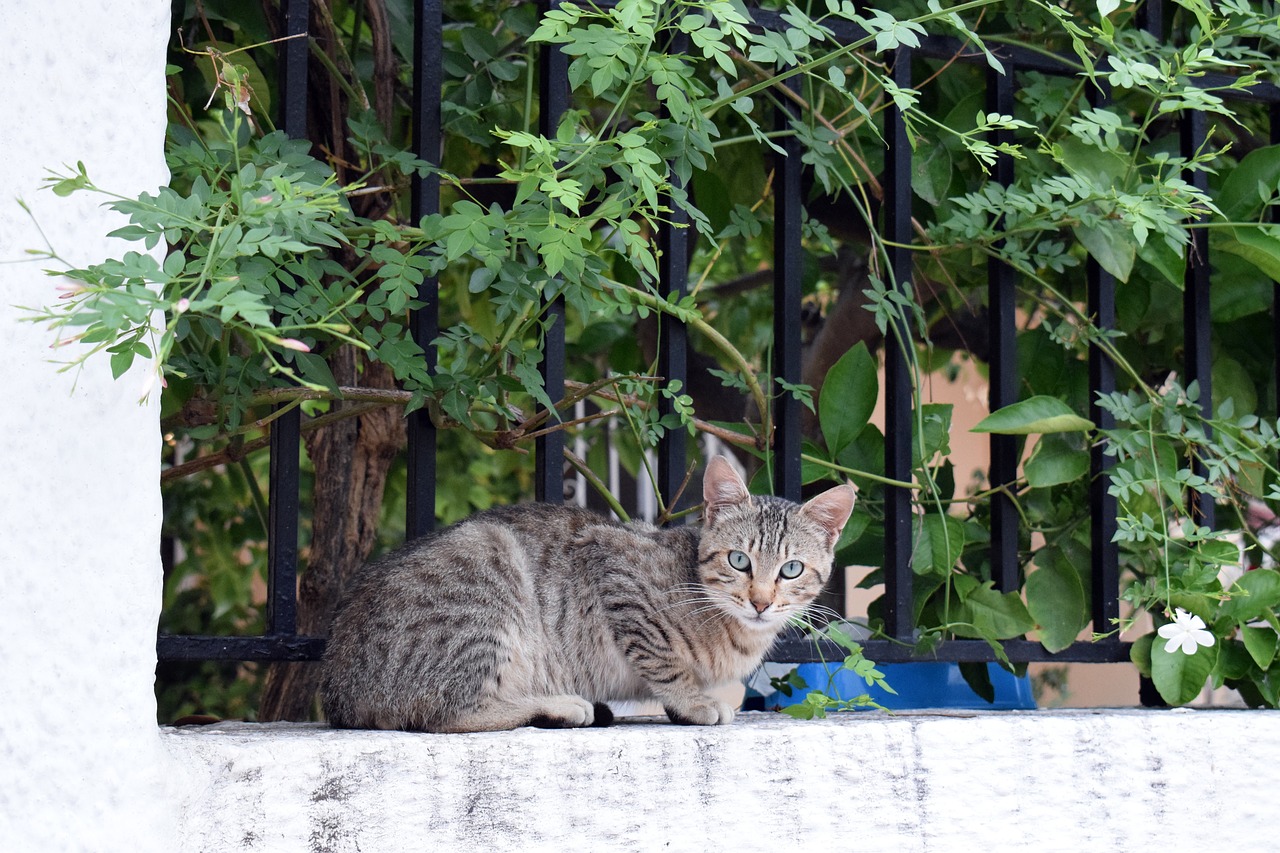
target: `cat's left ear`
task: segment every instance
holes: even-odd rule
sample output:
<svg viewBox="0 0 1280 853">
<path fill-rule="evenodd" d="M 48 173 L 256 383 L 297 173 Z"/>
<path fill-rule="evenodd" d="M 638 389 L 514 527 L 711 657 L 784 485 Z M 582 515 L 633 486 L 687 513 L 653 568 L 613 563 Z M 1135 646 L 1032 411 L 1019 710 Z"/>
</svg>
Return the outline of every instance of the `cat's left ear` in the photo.
<svg viewBox="0 0 1280 853">
<path fill-rule="evenodd" d="M 843 484 L 832 488 L 806 502 L 801 509 L 801 513 L 819 523 L 828 533 L 828 548 L 834 547 L 844 526 L 851 514 L 857 494 L 855 487 L 849 484 Z"/>
</svg>

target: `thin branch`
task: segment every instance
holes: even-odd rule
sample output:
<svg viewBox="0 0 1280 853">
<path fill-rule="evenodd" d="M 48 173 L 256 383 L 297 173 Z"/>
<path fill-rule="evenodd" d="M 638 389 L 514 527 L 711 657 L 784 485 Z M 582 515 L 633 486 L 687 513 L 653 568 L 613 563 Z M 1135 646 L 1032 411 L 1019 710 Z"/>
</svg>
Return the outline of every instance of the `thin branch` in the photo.
<svg viewBox="0 0 1280 853">
<path fill-rule="evenodd" d="M 632 519 L 625 511 L 616 497 L 610 492 L 608 488 L 581 458 L 566 447 L 563 450 L 563 455 L 570 463 L 591 485 L 609 505 L 612 510 L 621 521 L 628 522 Z"/>
<path fill-rule="evenodd" d="M 178 479 L 225 464 L 237 462 L 254 452 L 266 448 L 271 443 L 268 435 L 234 446 L 230 446 L 219 452 L 197 458 L 161 471 L 160 483 Z M 363 414 L 394 403 L 382 402 L 365 402 L 304 421 L 299 429 L 305 434 L 333 423 Z M 284 390 L 309 390 L 307 389 L 280 389 Z M 371 391 L 380 389 L 357 389 Z M 313 396 L 305 399 L 319 399 Z"/>
<path fill-rule="evenodd" d="M 674 507 L 678 504 L 686 489 L 693 474 L 697 467 L 697 462 L 690 464 L 687 468 L 684 476 L 674 495 L 664 503 L 666 503 L 657 521 L 658 526 L 663 526 L 670 522 L 674 517 L 672 511 Z"/>
<path fill-rule="evenodd" d="M 257 405 L 288 403 L 296 405 L 308 400 L 345 401 L 353 405 L 303 421 L 301 431 L 305 434 L 325 426 L 387 406 L 403 406 L 411 401 L 413 393 L 401 390 L 339 385 L 340 398 L 330 392 L 298 387 L 284 387 L 264 390 L 250 400 Z M 163 470 L 160 479 L 164 483 L 239 460 L 270 445 L 269 436 L 263 436 Z M 606 417 L 610 412 L 600 413 L 539 429 L 532 429 L 545 419 L 545 412 L 530 418 L 512 430 L 484 435 L 474 432 L 483 442 L 497 449 L 517 449 L 514 445 L 545 434 Z M 618 394 L 607 389 L 618 377 L 590 383 L 566 381 L 566 390 L 570 392 L 557 406 L 557 410 L 591 396 L 621 404 L 649 408 L 649 402 L 629 395 Z M 731 444 L 758 450 L 763 449 L 763 437 L 742 434 L 694 417 L 692 422 L 696 429 Z M 458 428 L 458 424 L 433 417 L 438 428 Z M 211 423 L 212 411 L 197 418 L 201 423 Z M 185 426 L 201 425 L 194 421 L 182 421 Z M 638 377 L 657 381 L 661 377 Z M 263 419 L 262 424 L 268 427 L 270 419 Z"/>
<path fill-rule="evenodd" d="M 694 417 L 691 421 L 698 431 L 711 435 L 727 443 L 757 450 L 764 450 L 763 436 L 757 435 L 745 435 Z M 629 405 L 633 405 L 648 409 L 651 404 L 634 396 L 601 389 L 592 392 L 590 396 L 595 396 L 607 401 Z M 587 387 L 572 381 L 566 381 L 566 387 Z"/>
<path fill-rule="evenodd" d="M 504 434 L 513 436 L 510 441 L 522 441 L 538 437 L 570 427 L 589 423 L 617 415 L 617 410 L 609 410 L 594 413 L 580 418 L 559 422 L 553 426 L 526 432 L 519 428 L 508 431 Z"/>
</svg>

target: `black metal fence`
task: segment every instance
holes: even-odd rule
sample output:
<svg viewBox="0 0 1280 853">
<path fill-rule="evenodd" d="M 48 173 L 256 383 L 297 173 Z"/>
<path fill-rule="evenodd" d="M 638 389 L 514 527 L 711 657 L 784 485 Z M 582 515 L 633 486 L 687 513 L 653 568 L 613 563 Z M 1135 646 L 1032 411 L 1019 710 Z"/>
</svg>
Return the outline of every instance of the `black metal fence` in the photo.
<svg viewBox="0 0 1280 853">
<path fill-rule="evenodd" d="M 298 565 L 300 420 L 294 408 L 272 423 L 270 452 L 268 597 L 265 635 L 256 637 L 159 636 L 160 660 L 309 661 L 321 657 L 324 639 L 296 635 L 296 592 Z M 791 135 L 775 163 L 774 372 L 788 382 L 800 382 L 801 232 L 802 224 L 800 142 Z M 911 495 L 905 487 L 885 487 L 885 639 L 864 643 L 868 657 L 885 662 L 913 660 Z M 418 0 L 414 9 L 413 154 L 436 163 L 440 153 L 443 22 L 441 0 Z M 912 150 L 900 112 L 891 103 L 887 113 L 882 235 L 888 242 L 895 286 L 907 288 L 913 271 L 907 245 L 912 241 Z M 1108 494 L 1101 446 L 1093 448 L 1091 466 L 1092 620 L 1099 630 L 1108 631 L 1121 613 L 1115 498 Z M 1206 231 L 1195 229 L 1187 252 L 1184 317 L 1187 382 L 1198 381 L 1207 415 L 1211 401 L 1209 285 L 1211 265 Z M 990 409 L 994 411 L 1018 400 L 1014 308 L 1016 271 L 995 260 L 989 269 Z M 897 346 L 886 345 L 885 477 L 910 482 L 912 387 L 906 358 Z M 436 433 L 424 409 L 409 415 L 407 533 L 411 537 L 430 531 L 435 517 Z M 799 500 L 801 486 L 801 403 L 783 394 L 775 401 L 775 494 Z M 279 44 L 281 127 L 292 136 L 306 135 L 308 39 L 292 38 Z M 1065 76 L 1077 73 L 1068 62 L 1013 46 L 996 51 L 1008 73 L 987 72 L 987 111 L 1013 115 L 1014 75 L 1022 70 Z M 1008 496 L 996 494 L 992 511 L 991 566 L 998 590 L 1018 589 L 1018 516 Z M 1005 641 L 1005 653 L 1014 662 L 1050 661 L 1105 662 L 1128 660 L 1128 645 L 1113 634 L 1101 642 L 1081 642 L 1053 655 L 1034 640 Z M 543 48 L 538 85 L 542 134 L 551 136 L 569 103 L 568 58 L 556 48 Z M 563 432 L 551 431 L 536 437 L 536 499 L 563 495 Z M 911 87 L 913 57 L 975 61 L 955 38 L 929 37 L 917 48 L 899 47 L 891 69 L 896 84 Z M 683 295 L 687 283 L 686 246 L 689 231 L 677 220 L 662 227 L 662 288 Z M 563 304 L 551 304 L 542 371 L 548 394 L 555 400 L 564 382 L 565 349 Z M 1091 258 L 1087 263 L 1088 311 L 1102 330 L 1114 327 L 1116 281 Z M 671 430 L 657 447 L 659 491 L 671 495 L 684 477 L 687 447 L 684 431 Z M 664 317 L 660 339 L 659 374 L 670 380 L 686 378 L 686 341 L 683 325 Z M 1012 436 L 992 435 L 989 480 L 993 487 L 1015 481 L 1019 449 Z M 426 304 L 412 317 L 412 334 L 431 359 L 438 326 L 435 280 L 422 287 Z M 992 661 L 996 656 L 986 641 L 960 639 L 940 642 L 929 658 L 961 662 Z M 1263 83 L 1236 95 L 1269 107 L 1271 144 L 1280 143 L 1280 87 Z M 1089 355 L 1089 398 L 1115 390 L 1113 364 L 1096 345 Z M 1205 114 L 1188 110 L 1180 116 L 1182 156 L 1192 157 L 1206 142 Z M 438 178 L 417 178 L 412 189 L 413 219 L 439 210 Z M 292 36 L 306 33 L 310 0 L 282 0 L 283 34 Z M 775 647 L 770 659 L 794 662 L 817 660 L 814 642 L 791 636 Z M 1163 1 L 1149 0 L 1140 11 L 1144 27 L 1158 38 L 1165 36 Z M 1013 180 L 1012 158 L 1002 154 L 994 175 L 1005 186 Z M 781 29 L 785 25 L 776 13 L 754 10 L 756 25 Z M 1101 428 L 1113 427 L 1111 416 L 1093 401 L 1089 417 Z M 836 31 L 846 42 L 864 37 L 863 31 L 849 25 Z M 1212 525 L 1214 506 L 1207 501 L 1198 507 L 1200 518 Z M 1276 310 L 1277 372 L 1280 376 L 1280 312 Z M 1107 94 L 1093 90 L 1091 105 L 1104 106 Z M 1204 189 L 1204 172 L 1188 175 Z"/>
</svg>

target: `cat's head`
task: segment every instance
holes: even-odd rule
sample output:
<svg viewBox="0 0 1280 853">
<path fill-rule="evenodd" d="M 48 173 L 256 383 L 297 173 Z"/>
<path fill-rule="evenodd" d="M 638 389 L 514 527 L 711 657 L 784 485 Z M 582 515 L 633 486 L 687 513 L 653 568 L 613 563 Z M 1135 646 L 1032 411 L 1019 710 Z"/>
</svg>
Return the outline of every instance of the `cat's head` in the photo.
<svg viewBox="0 0 1280 853">
<path fill-rule="evenodd" d="M 751 629 L 775 631 L 803 611 L 821 591 L 831 573 L 834 547 L 852 510 L 857 493 L 851 485 L 839 485 L 802 504 L 766 496 L 752 496 L 732 465 L 722 457 L 713 457 L 708 464 L 704 478 L 704 517 L 699 553 L 700 580 L 717 607 Z"/>
</svg>

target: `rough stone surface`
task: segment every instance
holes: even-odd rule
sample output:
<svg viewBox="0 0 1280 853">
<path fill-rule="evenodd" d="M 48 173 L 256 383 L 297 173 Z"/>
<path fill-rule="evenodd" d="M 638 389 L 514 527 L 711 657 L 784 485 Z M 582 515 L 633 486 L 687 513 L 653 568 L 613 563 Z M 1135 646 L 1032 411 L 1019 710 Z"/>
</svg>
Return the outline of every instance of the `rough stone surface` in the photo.
<svg viewBox="0 0 1280 853">
<path fill-rule="evenodd" d="M 500 851 L 813 850 L 826 843 L 861 852 L 1136 849 L 1274 850 L 1280 827 L 1278 814 L 1280 713 L 1232 711 L 1041 711 L 1037 712 L 852 714 L 807 723 L 767 714 L 744 714 L 729 727 L 689 728 L 643 719 L 604 729 L 441 735 L 346 731 L 296 724 L 223 724 L 203 729 L 164 729 L 165 743 L 186 771 L 181 851 L 302 851 L 487 850 Z"/>
<path fill-rule="evenodd" d="M 49 329 L 20 321 L 23 307 L 52 304 L 58 282 L 41 271 L 56 264 L 31 258 L 25 250 L 46 248 L 41 230 L 62 256 L 79 265 L 94 262 L 126 247 L 103 236 L 124 221 L 100 207 L 103 197 L 58 198 L 40 186 L 47 170 L 82 161 L 99 185 L 127 194 L 153 190 L 167 179 L 162 149 L 165 118 L 164 62 L 169 30 L 168 0 L 118 0 L 106 4 L 44 0 L 5 4 L 0 30 L 0 283 L 0 351 L 4 359 L 0 413 L 0 786 L 0 850 L 28 853 L 47 851 L 171 851 L 177 813 L 166 783 L 168 760 L 156 731 L 153 685 L 156 623 L 160 599 L 157 405 L 139 405 L 145 368 L 114 382 L 104 362 L 77 374 L 57 372 L 50 359 L 67 357 L 74 347 L 52 350 Z M 40 230 L 17 204 L 18 196 L 30 206 Z"/>
</svg>

